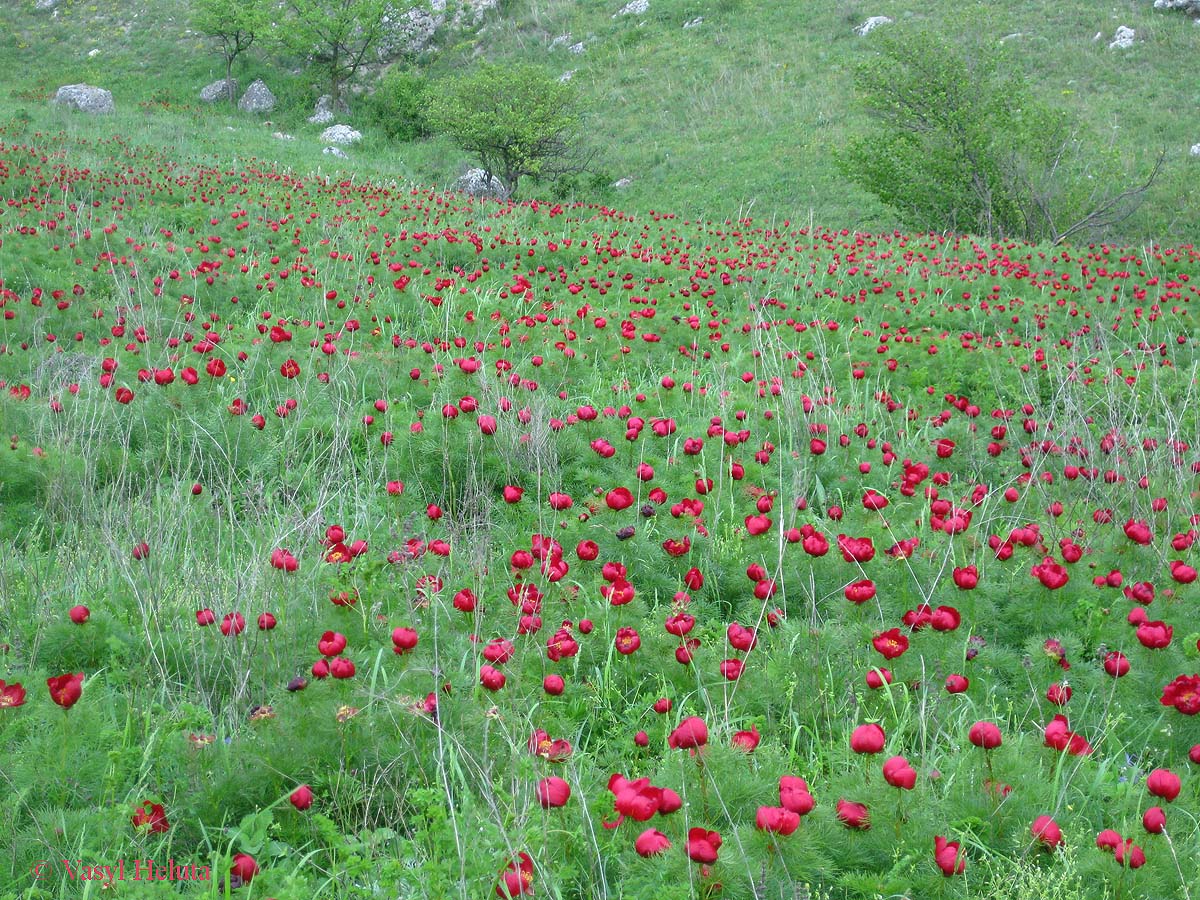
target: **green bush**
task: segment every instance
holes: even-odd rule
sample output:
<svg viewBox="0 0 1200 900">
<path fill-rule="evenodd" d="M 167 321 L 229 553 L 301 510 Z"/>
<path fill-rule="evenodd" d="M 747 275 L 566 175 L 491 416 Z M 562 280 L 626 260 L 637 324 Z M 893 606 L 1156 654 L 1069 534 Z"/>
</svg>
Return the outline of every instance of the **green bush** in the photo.
<svg viewBox="0 0 1200 900">
<path fill-rule="evenodd" d="M 430 130 L 424 111 L 429 99 L 426 79 L 410 71 L 392 70 L 385 77 L 367 101 L 365 111 L 369 123 L 393 140 L 406 142 L 429 136 Z"/>
</svg>

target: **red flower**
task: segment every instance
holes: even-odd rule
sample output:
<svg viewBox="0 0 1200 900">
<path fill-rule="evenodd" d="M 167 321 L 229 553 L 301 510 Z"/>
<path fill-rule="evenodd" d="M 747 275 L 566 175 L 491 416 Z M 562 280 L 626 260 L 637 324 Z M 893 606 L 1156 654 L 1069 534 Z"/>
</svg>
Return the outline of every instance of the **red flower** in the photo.
<svg viewBox="0 0 1200 900">
<path fill-rule="evenodd" d="M 196 619 L 198 626 L 204 627 L 215 623 L 215 613 L 210 609 L 207 608 L 196 611 Z"/>
<path fill-rule="evenodd" d="M 26 695 L 26 691 L 20 683 L 16 683 L 6 684 L 4 680 L 0 680 L 0 709 L 5 708 L 15 708 L 21 706 L 25 703 Z"/>
<path fill-rule="evenodd" d="M 72 707 L 81 697 L 82 689 L 83 673 L 74 673 L 48 678 L 47 683 L 53 702 L 65 709 Z"/>
<path fill-rule="evenodd" d="M 1180 675 L 1164 687 L 1160 703 L 1165 706 L 1172 706 L 1185 715 L 1195 715 L 1200 712 L 1200 674 L 1194 674 L 1190 676 Z"/>
<path fill-rule="evenodd" d="M 538 782 L 536 790 L 539 802 L 543 808 L 556 808 L 565 806 L 571 795 L 570 785 L 562 778 L 555 776 L 551 776 L 542 779 Z"/>
<path fill-rule="evenodd" d="M 869 830 L 870 826 L 869 812 L 866 805 L 839 798 L 836 804 L 836 816 L 846 827 L 859 830 Z"/>
<path fill-rule="evenodd" d="M 993 723 L 985 721 L 979 721 L 971 726 L 968 735 L 970 743 L 978 747 L 988 750 L 993 749 L 1001 745 L 1002 741 L 1002 736 L 999 728 Z"/>
<path fill-rule="evenodd" d="M 344 650 L 347 645 L 347 640 L 344 634 L 332 631 L 325 631 L 322 635 L 318 642 L 318 649 L 321 654 L 326 657 L 334 657 L 340 654 Z"/>
<path fill-rule="evenodd" d="M 1065 683 L 1053 683 L 1046 691 L 1046 699 L 1051 703 L 1058 706 L 1063 706 L 1070 700 L 1073 693 L 1072 687 Z"/>
<path fill-rule="evenodd" d="M 1168 769 L 1154 769 L 1148 776 L 1146 782 L 1148 791 L 1155 796 L 1171 802 L 1177 797 L 1181 789 L 1181 779 Z"/>
<path fill-rule="evenodd" d="M 314 796 L 311 788 L 307 785 L 301 785 L 290 794 L 289 800 L 293 807 L 299 811 L 304 811 L 310 808 L 314 800 Z"/>
<path fill-rule="evenodd" d="M 861 604 L 873 599 L 876 595 L 876 587 L 873 581 L 869 579 L 864 579 L 852 583 L 846 586 L 844 590 L 844 594 L 847 600 L 856 604 Z"/>
<path fill-rule="evenodd" d="M 756 629 L 745 627 L 735 621 L 727 627 L 727 639 L 731 646 L 736 650 L 747 652 L 754 649 L 757 643 Z"/>
<path fill-rule="evenodd" d="M 225 615 L 220 626 L 221 633 L 226 636 L 235 636 L 243 632 L 246 624 L 243 615 L 239 612 L 234 612 Z"/>
<path fill-rule="evenodd" d="M 657 829 L 649 828 L 641 833 L 635 842 L 635 850 L 641 857 L 649 857 L 663 853 L 672 846 L 668 838 Z"/>
<path fill-rule="evenodd" d="M 751 752 L 758 746 L 761 738 L 756 726 L 752 725 L 749 731 L 744 730 L 736 732 L 732 738 L 732 746 L 747 752 Z"/>
<path fill-rule="evenodd" d="M 1137 626 L 1136 633 L 1137 640 L 1147 649 L 1162 649 L 1168 647 L 1173 637 L 1173 627 L 1161 621 L 1146 621 Z"/>
<path fill-rule="evenodd" d="M 614 644 L 618 652 L 624 655 L 630 655 L 640 648 L 640 637 L 636 629 L 631 627 L 623 627 L 618 629 L 615 637 Z"/>
<path fill-rule="evenodd" d="M 230 871 L 232 876 L 237 879 L 239 885 L 249 883 L 261 871 L 259 866 L 252 856 L 245 854 L 236 854 L 233 859 Z"/>
<path fill-rule="evenodd" d="M 419 638 L 417 633 L 414 629 L 403 627 L 399 627 L 393 630 L 391 637 L 393 644 L 393 651 L 397 654 L 404 654 L 413 650 L 417 646 Z"/>
<path fill-rule="evenodd" d="M 483 665 L 480 669 L 480 683 L 486 689 L 492 691 L 497 691 L 504 687 L 506 681 L 506 677 L 503 673 L 489 665 Z"/>
<path fill-rule="evenodd" d="M 668 736 L 668 746 L 673 749 L 694 749 L 704 746 L 708 740 L 708 730 L 706 724 L 701 718 L 693 716 L 684 719 Z"/>
<path fill-rule="evenodd" d="M 1114 849 L 1114 858 L 1121 865 L 1133 869 L 1139 868 L 1145 864 L 1146 860 L 1144 852 L 1131 838 L 1122 840 Z"/>
<path fill-rule="evenodd" d="M 861 563 L 868 562 L 874 558 L 875 550 L 871 538 L 867 537 L 859 538 L 849 537 L 841 533 L 837 537 L 838 547 L 846 563 L 856 562 Z"/>
<path fill-rule="evenodd" d="M 1044 733 L 1044 745 L 1061 752 L 1065 751 L 1073 755 L 1088 755 L 1094 750 L 1089 743 L 1081 736 L 1070 730 L 1065 716 L 1058 713 L 1046 727 Z"/>
<path fill-rule="evenodd" d="M 876 635 L 872 642 L 875 650 L 889 660 L 897 658 L 907 651 L 909 644 L 908 638 L 900 632 L 899 628 L 893 628 Z"/>
<path fill-rule="evenodd" d="M 881 725 L 873 723 L 859 725 L 852 733 L 850 740 L 850 746 L 853 752 L 861 754 L 873 754 L 881 752 L 884 748 L 886 737 Z"/>
<path fill-rule="evenodd" d="M 1165 812 L 1161 807 L 1155 806 L 1147 809 L 1143 816 L 1143 827 L 1148 833 L 1155 834 L 1161 834 L 1165 828 L 1166 821 Z"/>
<path fill-rule="evenodd" d="M 274 629 L 277 623 L 276 618 L 270 612 L 264 612 L 258 617 L 257 624 L 259 629 L 264 631 Z"/>
<path fill-rule="evenodd" d="M 1130 670 L 1130 663 L 1127 657 L 1122 653 L 1118 651 L 1110 651 L 1105 657 L 1103 665 L 1106 673 L 1115 678 L 1124 677 Z M 1163 705 L 1173 705 L 1168 702 Z"/>
<path fill-rule="evenodd" d="M 1031 828 L 1031 833 L 1044 848 L 1051 850 L 1055 850 L 1063 844 L 1061 829 L 1052 817 L 1045 815 L 1040 815 L 1033 821 Z"/>
<path fill-rule="evenodd" d="M 894 787 L 906 790 L 912 790 L 915 786 L 917 774 L 903 756 L 894 756 L 886 761 L 883 766 L 883 775 L 888 784 Z"/>
<path fill-rule="evenodd" d="M 155 833 L 164 833 L 168 831 L 170 826 L 165 814 L 164 807 L 160 804 L 154 804 L 149 801 L 145 802 L 136 808 L 132 816 L 132 824 L 135 829 L 147 826 L 149 831 Z"/>
<path fill-rule="evenodd" d="M 694 827 L 689 829 L 687 841 L 687 853 L 693 861 L 708 864 L 716 862 L 722 841 L 720 834 L 700 827 Z"/>
<path fill-rule="evenodd" d="M 756 813 L 756 826 L 758 830 L 766 831 L 786 836 L 792 834 L 800 825 L 800 816 L 796 813 L 783 807 L 775 807 L 759 806 Z"/>
<path fill-rule="evenodd" d="M 957 874 L 961 874 L 965 869 L 965 862 L 961 855 L 960 843 L 948 841 L 940 835 L 935 837 L 935 862 L 942 871 L 943 875 L 947 877 Z"/>
<path fill-rule="evenodd" d="M 287 572 L 293 572 L 297 570 L 299 566 L 298 560 L 291 554 L 289 550 L 282 548 L 276 548 L 271 552 L 270 559 L 272 567 Z"/>
<path fill-rule="evenodd" d="M 1047 589 L 1056 590 L 1069 582 L 1069 575 L 1065 568 L 1050 557 L 1045 557 L 1042 563 L 1031 568 L 1031 574 L 1040 581 Z"/>
<path fill-rule="evenodd" d="M 606 504 L 610 510 L 617 511 L 621 511 L 630 507 L 634 502 L 634 498 L 630 490 L 624 487 L 619 487 L 608 492 L 605 499 Z"/>
<path fill-rule="evenodd" d="M 970 590 L 975 588 L 978 584 L 979 579 L 977 569 L 973 564 L 964 568 L 955 568 L 953 571 L 953 580 L 957 588 L 961 590 Z"/>
<path fill-rule="evenodd" d="M 874 689 L 880 689 L 886 684 L 891 684 L 893 680 L 892 672 L 886 668 L 873 668 L 867 672 L 865 679 L 869 688 Z"/>
<path fill-rule="evenodd" d="M 744 663 L 741 659 L 731 658 L 722 661 L 719 668 L 722 676 L 729 681 L 735 681 L 742 675 L 744 668 Z"/>
<path fill-rule="evenodd" d="M 965 692 L 969 687 L 969 678 L 960 674 L 952 674 L 946 677 L 945 686 L 946 691 L 951 694 L 956 694 Z"/>
<path fill-rule="evenodd" d="M 348 658 L 338 656 L 328 662 L 330 673 L 335 679 L 347 679 L 353 677 L 356 672 L 355 664 Z"/>
<path fill-rule="evenodd" d="M 71 621 L 76 624 L 84 624 L 88 619 L 90 615 L 90 611 L 86 606 L 80 605 L 76 605 L 70 609 L 68 614 Z"/>
<path fill-rule="evenodd" d="M 804 816 L 814 808 L 815 802 L 804 779 L 796 776 L 780 776 L 779 790 L 780 805 L 786 809 L 796 813 L 800 816 Z"/>
<path fill-rule="evenodd" d="M 300 374 L 300 368 L 298 363 L 293 359 L 289 359 L 280 365 L 280 374 L 286 379 L 293 379 Z"/>
</svg>

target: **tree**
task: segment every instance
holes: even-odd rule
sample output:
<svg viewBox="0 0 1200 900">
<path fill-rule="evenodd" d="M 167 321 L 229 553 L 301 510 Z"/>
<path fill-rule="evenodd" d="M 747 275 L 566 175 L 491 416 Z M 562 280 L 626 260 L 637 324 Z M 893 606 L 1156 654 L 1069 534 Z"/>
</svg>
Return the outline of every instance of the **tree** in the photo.
<svg viewBox="0 0 1200 900">
<path fill-rule="evenodd" d="M 585 171 L 594 154 L 582 152 L 577 142 L 583 115 L 574 89 L 534 64 L 482 63 L 434 93 L 426 117 L 434 130 L 448 135 L 479 160 L 489 179 L 497 176 L 511 196 L 523 177 L 552 177 Z"/>
<path fill-rule="evenodd" d="M 326 75 L 334 109 L 341 105 L 344 87 L 370 59 L 371 52 L 377 48 L 384 36 L 387 27 L 386 16 L 393 13 L 395 5 L 385 0 L 288 0 L 287 7 L 291 15 L 280 25 L 279 35 L 283 44 L 299 54 L 312 58 L 314 62 Z"/>
<path fill-rule="evenodd" d="M 853 140 L 837 159 L 844 174 L 897 210 L 909 226 L 930 230 L 966 230 L 988 235 L 1058 243 L 1080 230 L 1109 228 L 1131 215 L 1159 172 L 1162 157 L 1144 183 L 1122 188 L 1116 160 L 1106 151 L 1096 150 L 1085 128 L 1037 100 L 1015 67 L 1003 58 L 1003 49 L 966 54 L 930 33 L 881 37 L 877 54 L 857 69 L 854 80 L 856 94 L 875 125 L 870 133 Z"/>
<path fill-rule="evenodd" d="M 193 0 L 192 27 L 197 31 L 216 40 L 222 52 L 226 64 L 225 85 L 230 103 L 235 103 L 236 99 L 232 76 L 232 67 L 236 58 L 251 47 L 268 26 L 264 0 Z"/>
</svg>

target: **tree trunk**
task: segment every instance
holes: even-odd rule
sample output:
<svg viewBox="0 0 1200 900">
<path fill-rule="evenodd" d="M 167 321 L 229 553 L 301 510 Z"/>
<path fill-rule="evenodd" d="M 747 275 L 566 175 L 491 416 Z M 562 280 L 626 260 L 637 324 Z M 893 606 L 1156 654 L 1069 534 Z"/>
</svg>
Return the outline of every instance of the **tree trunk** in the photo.
<svg viewBox="0 0 1200 900">
<path fill-rule="evenodd" d="M 236 105 L 235 93 L 231 77 L 232 67 L 234 61 L 234 57 L 226 53 L 226 70 L 225 87 L 228 98 L 231 105 Z"/>
</svg>

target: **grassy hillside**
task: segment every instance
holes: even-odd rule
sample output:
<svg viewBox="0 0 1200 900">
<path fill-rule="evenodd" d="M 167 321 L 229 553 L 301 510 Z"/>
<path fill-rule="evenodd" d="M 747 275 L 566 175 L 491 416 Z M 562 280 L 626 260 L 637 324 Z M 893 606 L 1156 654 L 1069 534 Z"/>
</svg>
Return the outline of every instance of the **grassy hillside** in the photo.
<svg viewBox="0 0 1200 900">
<path fill-rule="evenodd" d="M 478 33 L 442 31 L 432 50 L 400 64 L 436 80 L 480 57 L 532 59 L 573 77 L 592 109 L 589 133 L 600 152 L 589 198 L 631 209 L 668 208 L 688 215 L 782 218 L 878 231 L 896 226 L 895 215 L 843 178 L 833 163 L 833 151 L 867 124 L 854 102 L 849 73 L 873 44 L 853 29 L 871 15 L 886 15 L 896 21 L 890 31 L 932 26 L 960 46 L 1005 44 L 1042 96 L 1090 128 L 1095 144 L 1112 146 L 1132 174 L 1146 171 L 1161 148 L 1169 162 L 1147 205 L 1117 238 L 1171 240 L 1185 239 L 1193 226 L 1197 162 L 1187 151 L 1200 137 L 1200 89 L 1181 77 L 1200 52 L 1200 30 L 1184 15 L 1154 10 L 1148 1 L 1101 5 L 1089 2 L 974 4 L 893 0 L 777 3 L 764 0 L 654 0 L 645 14 L 620 16 L 618 0 L 506 0 Z M 58 85 L 79 80 L 114 89 L 120 108 L 163 119 L 183 140 L 214 139 L 211 110 L 193 114 L 198 87 L 220 75 L 220 59 L 203 39 L 187 30 L 186 4 L 175 0 L 61 0 L 54 11 L 38 11 L 33 0 L 22 0 L 12 14 L 15 26 L 3 39 L 0 74 L 8 88 L 2 102 L 34 112 Z M 357 153 L 350 166 L 445 184 L 470 160 L 436 139 L 397 147 L 379 139 Z M 265 44 L 238 66 L 244 83 L 261 74 L 283 102 L 275 118 L 310 140 L 318 130 L 303 123 L 315 92 L 298 61 L 283 59 Z M 288 156 L 246 117 L 213 123 L 231 128 L 229 150 Z M 1107 49 L 1114 32 L 1122 23 L 1136 29 L 1137 44 L 1127 52 Z M 298 165 L 315 158 L 310 148 L 294 150 Z M 633 181 L 620 190 L 604 187 L 622 177 Z M 583 53 L 570 53 L 569 44 L 582 41 Z M 368 91 L 378 70 L 362 81 Z"/>
</svg>

